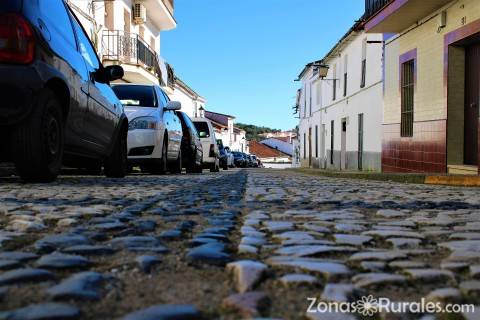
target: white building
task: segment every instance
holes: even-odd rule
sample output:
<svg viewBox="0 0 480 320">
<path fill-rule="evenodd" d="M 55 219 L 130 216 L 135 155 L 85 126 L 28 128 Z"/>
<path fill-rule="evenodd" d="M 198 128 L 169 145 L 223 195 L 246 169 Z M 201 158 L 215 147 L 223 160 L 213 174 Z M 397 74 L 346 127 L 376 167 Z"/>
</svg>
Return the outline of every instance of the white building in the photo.
<svg viewBox="0 0 480 320">
<path fill-rule="evenodd" d="M 349 170 L 381 170 L 382 126 L 382 110 L 383 106 L 382 81 L 382 34 L 365 34 L 359 21 L 348 32 L 323 59 L 307 64 L 299 76 L 303 87 L 297 91 L 297 109 L 300 117 L 299 130 L 299 142 L 301 163 L 302 167 L 307 167 Z"/>
<path fill-rule="evenodd" d="M 182 111 L 186 113 L 190 117 L 199 117 L 201 108 L 205 109 L 206 99 L 201 96 L 190 87 L 187 84 L 177 77 L 175 77 L 175 82 L 174 89 L 173 93 L 169 95 L 170 99 L 174 101 L 179 101 L 182 105 Z"/>
<path fill-rule="evenodd" d="M 293 142 L 287 142 L 292 140 L 292 138 L 290 137 L 284 137 L 284 139 L 278 138 L 269 138 L 261 141 L 259 142 L 265 145 L 278 150 L 285 154 L 292 156 L 293 156 Z"/>
<path fill-rule="evenodd" d="M 176 22 L 173 15 L 174 9 L 174 0 L 117 0 L 105 1 L 83 0 L 67 0 L 67 2 L 80 20 L 95 45 L 104 65 L 118 64 L 124 68 L 125 74 L 123 82 L 159 84 L 169 93 L 173 93 L 174 83 L 174 75 L 173 70 L 160 56 L 160 48 L 161 32 L 176 28 Z"/>
<path fill-rule="evenodd" d="M 210 120 L 215 130 L 216 138 L 223 141 L 222 142 L 225 147 L 229 147 L 231 151 L 238 151 L 248 153 L 249 149 L 248 145 L 248 141 L 246 139 L 246 132 L 243 130 L 234 126 L 234 116 L 214 112 L 210 111 L 202 110 L 201 109 L 200 116 L 204 117 Z"/>
</svg>

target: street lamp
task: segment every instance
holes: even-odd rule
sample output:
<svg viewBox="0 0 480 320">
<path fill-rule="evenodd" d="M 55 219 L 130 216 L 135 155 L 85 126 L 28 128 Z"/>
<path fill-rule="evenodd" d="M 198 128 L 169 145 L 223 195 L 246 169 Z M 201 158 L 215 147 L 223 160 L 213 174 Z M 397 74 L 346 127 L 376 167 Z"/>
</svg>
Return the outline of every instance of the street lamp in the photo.
<svg viewBox="0 0 480 320">
<path fill-rule="evenodd" d="M 328 65 L 324 64 L 315 64 L 311 66 L 318 71 L 318 75 L 321 80 L 326 81 L 331 81 L 340 80 L 338 79 L 325 79 L 328 75 L 329 70 L 330 68 Z"/>
</svg>

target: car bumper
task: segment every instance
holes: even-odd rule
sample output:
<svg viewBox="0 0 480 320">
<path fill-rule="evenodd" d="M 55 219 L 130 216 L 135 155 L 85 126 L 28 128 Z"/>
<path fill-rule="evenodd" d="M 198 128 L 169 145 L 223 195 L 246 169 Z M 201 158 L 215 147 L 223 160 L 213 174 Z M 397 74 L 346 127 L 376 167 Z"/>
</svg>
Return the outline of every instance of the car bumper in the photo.
<svg viewBox="0 0 480 320">
<path fill-rule="evenodd" d="M 127 145 L 128 143 L 128 158 L 129 162 L 141 163 L 141 160 L 157 159 L 161 159 L 162 155 L 161 145 L 159 145 L 159 141 L 162 141 L 160 135 L 160 130 L 146 130 L 136 129 L 128 132 Z"/>
<path fill-rule="evenodd" d="M 44 85 L 42 80 L 34 65 L 28 66 L 24 66 L 0 64 L 0 125 L 13 125 L 19 123 L 29 115 L 37 95 L 40 90 Z"/>
</svg>

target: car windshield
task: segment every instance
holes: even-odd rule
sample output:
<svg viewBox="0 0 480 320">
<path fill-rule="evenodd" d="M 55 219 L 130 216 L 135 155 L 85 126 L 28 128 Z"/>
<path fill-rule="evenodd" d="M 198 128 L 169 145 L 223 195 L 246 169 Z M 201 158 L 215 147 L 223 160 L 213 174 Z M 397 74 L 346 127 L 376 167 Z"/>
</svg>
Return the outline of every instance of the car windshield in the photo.
<svg viewBox="0 0 480 320">
<path fill-rule="evenodd" d="M 198 132 L 200 138 L 206 138 L 210 137 L 210 133 L 209 129 L 208 124 L 207 122 L 194 122 L 194 124 Z"/>
<path fill-rule="evenodd" d="M 157 108 L 157 103 L 154 92 L 154 88 L 152 86 L 134 85 L 116 85 L 111 87 L 121 102 L 125 106 L 130 106 Z"/>
<path fill-rule="evenodd" d="M 233 152 L 233 154 L 235 158 L 239 158 L 243 157 L 242 153 L 238 152 Z"/>
</svg>

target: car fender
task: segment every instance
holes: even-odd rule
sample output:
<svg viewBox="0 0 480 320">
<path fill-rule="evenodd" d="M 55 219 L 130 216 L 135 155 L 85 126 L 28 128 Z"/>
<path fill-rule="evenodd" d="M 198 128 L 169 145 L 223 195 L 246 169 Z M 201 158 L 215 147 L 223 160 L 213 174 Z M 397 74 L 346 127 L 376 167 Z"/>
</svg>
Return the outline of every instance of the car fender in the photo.
<svg viewBox="0 0 480 320">
<path fill-rule="evenodd" d="M 124 134 L 125 138 L 128 133 L 128 119 L 125 113 L 122 113 L 120 117 L 114 132 L 112 142 L 109 147 L 106 154 L 111 155 L 114 150 L 114 147 L 117 140 L 118 139 L 120 134 Z M 125 128 L 125 129 L 122 133 L 123 128 Z"/>
</svg>

